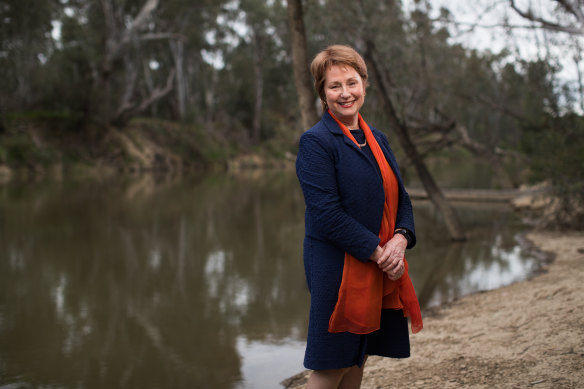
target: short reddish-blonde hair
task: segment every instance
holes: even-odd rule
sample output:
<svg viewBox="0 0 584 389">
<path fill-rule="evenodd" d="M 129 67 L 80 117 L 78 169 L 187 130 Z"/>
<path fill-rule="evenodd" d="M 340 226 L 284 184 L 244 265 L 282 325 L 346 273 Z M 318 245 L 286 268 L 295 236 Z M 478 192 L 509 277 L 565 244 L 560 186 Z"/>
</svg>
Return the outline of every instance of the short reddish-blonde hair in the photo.
<svg viewBox="0 0 584 389">
<path fill-rule="evenodd" d="M 351 67 L 355 69 L 362 79 L 364 85 L 367 86 L 367 80 L 368 76 L 366 63 L 356 50 L 349 46 L 343 45 L 331 45 L 317 54 L 313 60 L 310 67 L 311 72 L 314 78 L 314 87 L 321 100 L 322 107 L 325 112 L 328 108 L 324 88 L 326 71 L 329 67 L 337 65 L 343 65 Z"/>
</svg>

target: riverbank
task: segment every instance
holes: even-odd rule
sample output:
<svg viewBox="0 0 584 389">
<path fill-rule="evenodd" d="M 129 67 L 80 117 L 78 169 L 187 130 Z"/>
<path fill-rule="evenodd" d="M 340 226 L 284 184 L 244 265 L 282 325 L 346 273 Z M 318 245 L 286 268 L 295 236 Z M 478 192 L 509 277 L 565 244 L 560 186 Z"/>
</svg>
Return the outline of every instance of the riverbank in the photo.
<svg viewBox="0 0 584 389">
<path fill-rule="evenodd" d="M 120 174 L 152 173 L 178 175 L 214 171 L 234 171 L 255 168 L 289 167 L 295 158 L 285 145 L 293 142 L 278 144 L 268 142 L 259 147 L 244 141 L 228 141 L 224 129 L 209 130 L 197 126 L 149 118 L 135 118 L 122 129 L 95 123 L 80 124 L 71 118 L 42 112 L 36 113 L 13 114 L 6 122 L 6 128 L 0 132 L 0 183 L 9 181 L 14 178 L 34 179 L 46 177 L 59 179 L 63 177 L 84 177 L 97 178 Z"/>
<path fill-rule="evenodd" d="M 549 260 L 545 261 L 541 272 L 528 280 L 483 293 L 474 294 L 435 309 L 424 317 L 424 331 L 411 336 L 412 357 L 404 360 L 371 357 L 366 365 L 362 389 L 401 388 L 581 388 L 584 384 L 584 268 L 584 233 L 536 231 L 527 235 L 536 248 L 549 254 Z M 303 389 L 309 372 L 303 372 L 282 384 L 289 389 Z"/>
</svg>

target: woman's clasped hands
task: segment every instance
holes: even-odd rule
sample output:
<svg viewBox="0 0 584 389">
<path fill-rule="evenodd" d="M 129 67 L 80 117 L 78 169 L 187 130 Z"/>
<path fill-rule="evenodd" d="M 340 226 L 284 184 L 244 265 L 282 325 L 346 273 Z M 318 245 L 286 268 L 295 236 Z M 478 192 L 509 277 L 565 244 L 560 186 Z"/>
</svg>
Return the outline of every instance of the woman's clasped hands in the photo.
<svg viewBox="0 0 584 389">
<path fill-rule="evenodd" d="M 370 258 L 371 261 L 376 262 L 380 269 L 387 274 L 388 278 L 392 280 L 398 280 L 405 273 L 405 263 L 404 265 L 405 252 L 407 245 L 407 239 L 402 235 L 396 234 L 382 247 L 378 245 Z"/>
</svg>

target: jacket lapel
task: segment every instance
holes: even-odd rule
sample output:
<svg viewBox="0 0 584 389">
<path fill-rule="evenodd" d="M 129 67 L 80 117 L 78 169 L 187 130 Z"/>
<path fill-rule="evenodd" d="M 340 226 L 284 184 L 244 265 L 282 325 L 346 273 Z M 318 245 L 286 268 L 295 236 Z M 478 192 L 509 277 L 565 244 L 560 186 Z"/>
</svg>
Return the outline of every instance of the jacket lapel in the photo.
<svg viewBox="0 0 584 389">
<path fill-rule="evenodd" d="M 381 178 L 378 168 L 371 159 L 367 157 L 361 148 L 355 144 L 352 140 L 345 135 L 342 130 L 337 123 L 327 111 L 323 115 L 322 119 L 326 127 L 334 134 L 343 138 L 344 143 L 358 152 L 361 157 L 365 159 L 377 175 Z M 377 140 L 379 145 L 381 144 L 380 140 Z M 390 163 L 390 166 L 393 170 L 393 167 Z"/>
</svg>

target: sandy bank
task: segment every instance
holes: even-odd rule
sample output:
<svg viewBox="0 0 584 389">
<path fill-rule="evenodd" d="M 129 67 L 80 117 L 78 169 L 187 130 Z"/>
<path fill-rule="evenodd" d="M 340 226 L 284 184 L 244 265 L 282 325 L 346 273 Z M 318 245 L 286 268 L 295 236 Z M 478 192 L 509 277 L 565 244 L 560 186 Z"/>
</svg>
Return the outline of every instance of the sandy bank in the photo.
<svg viewBox="0 0 584 389">
<path fill-rule="evenodd" d="M 584 388 L 584 233 L 531 232 L 528 237 L 538 249 L 554 254 L 554 260 L 544 266 L 542 273 L 528 280 L 487 292 L 468 296 L 438 309 L 430 316 L 425 317 L 425 328 L 421 333 L 411 336 L 412 357 L 404 360 L 371 357 L 366 366 L 362 389 L 394 388 Z M 288 381 L 288 387 L 294 389 L 304 388 L 307 371 Z"/>
</svg>

